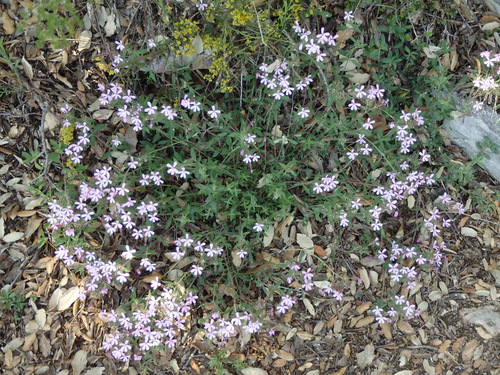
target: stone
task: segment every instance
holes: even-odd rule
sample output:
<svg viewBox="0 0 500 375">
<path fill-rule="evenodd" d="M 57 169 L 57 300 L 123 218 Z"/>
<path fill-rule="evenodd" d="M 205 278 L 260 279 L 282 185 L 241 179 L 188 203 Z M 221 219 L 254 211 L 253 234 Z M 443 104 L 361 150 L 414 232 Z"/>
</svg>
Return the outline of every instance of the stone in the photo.
<svg viewBox="0 0 500 375">
<path fill-rule="evenodd" d="M 468 113 L 465 106 L 465 101 L 455 94 L 452 95 L 457 105 L 457 110 L 452 112 L 452 120 L 444 120 L 445 130 L 448 132 L 451 142 L 464 149 L 469 157 L 473 158 L 480 153 L 489 157 L 489 160 L 486 156 L 482 158 L 482 165 L 489 173 L 493 177 L 500 182 L 500 154 L 495 154 L 493 150 L 489 147 L 484 147 L 481 151 L 478 146 L 479 142 L 484 144 L 488 140 L 492 142 L 492 148 L 498 147 L 500 151 L 500 115 L 492 108 L 485 105 L 485 109 L 474 113 Z"/>
<path fill-rule="evenodd" d="M 485 306 L 480 308 L 471 308 L 463 309 L 460 314 L 465 322 L 471 324 L 480 326 L 493 337 L 500 335 L 500 312 L 493 306 Z"/>
</svg>

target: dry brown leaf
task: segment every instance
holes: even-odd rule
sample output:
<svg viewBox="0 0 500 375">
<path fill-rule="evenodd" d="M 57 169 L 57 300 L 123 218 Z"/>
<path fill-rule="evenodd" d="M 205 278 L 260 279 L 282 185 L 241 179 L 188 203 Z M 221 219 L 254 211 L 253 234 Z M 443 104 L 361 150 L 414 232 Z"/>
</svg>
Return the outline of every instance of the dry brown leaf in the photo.
<svg viewBox="0 0 500 375">
<path fill-rule="evenodd" d="M 106 36 L 109 37 L 115 34 L 116 30 L 115 15 L 116 14 L 112 13 L 108 15 L 104 28 Z"/>
<path fill-rule="evenodd" d="M 441 59 L 441 63 L 446 67 L 452 71 L 456 70 L 460 65 L 458 57 L 458 53 L 454 50 L 443 55 Z"/>
<path fill-rule="evenodd" d="M 369 366 L 373 361 L 375 357 L 375 348 L 373 344 L 370 344 L 366 345 L 364 350 L 356 355 L 357 363 L 360 368 L 363 369 Z"/>
<path fill-rule="evenodd" d="M 297 333 L 298 329 L 296 328 L 292 328 L 287 334 L 285 340 L 287 341 L 294 337 Z"/>
<path fill-rule="evenodd" d="M 76 352 L 74 357 L 71 363 L 71 365 L 73 369 L 73 375 L 80 375 L 82 371 L 86 368 L 87 362 L 87 352 L 83 350 L 80 350 Z"/>
<path fill-rule="evenodd" d="M 359 272 L 360 276 L 365 287 L 365 289 L 369 289 L 370 285 L 370 281 L 367 270 L 364 267 L 359 270 Z"/>
<path fill-rule="evenodd" d="M 238 253 L 240 250 L 241 249 L 235 248 L 231 251 L 231 255 L 232 261 L 235 267 L 240 267 L 242 263 L 242 259 L 238 254 Z"/>
<path fill-rule="evenodd" d="M 283 359 L 279 358 L 274 361 L 272 365 L 273 367 L 278 368 L 284 367 L 287 363 L 287 361 Z"/>
<path fill-rule="evenodd" d="M 375 319 L 376 318 L 372 315 L 369 315 L 357 321 L 354 327 L 357 328 L 365 327 L 366 326 L 372 323 Z"/>
<path fill-rule="evenodd" d="M 44 220 L 44 219 L 33 217 L 31 217 L 28 222 L 28 226 L 27 224 L 25 235 L 27 239 L 30 238 L 33 233 L 39 228 L 40 228 Z"/>
<path fill-rule="evenodd" d="M 9 369 L 13 367 L 13 353 L 11 349 L 9 347 L 6 352 L 4 358 L 4 364 L 7 369 Z"/>
<path fill-rule="evenodd" d="M 297 336 L 304 340 L 312 340 L 314 339 L 314 335 L 305 331 L 298 331 L 297 334 Z"/>
<path fill-rule="evenodd" d="M 484 24 L 497 21 L 498 22 L 500 22 L 500 18 L 498 16 L 494 15 L 483 15 L 479 21 L 479 23 Z"/>
<path fill-rule="evenodd" d="M 382 330 L 384 335 L 388 340 L 392 340 L 393 336 L 392 337 L 391 325 L 388 325 L 390 324 L 386 322 L 382 324 Z"/>
<path fill-rule="evenodd" d="M 26 60 L 24 56 L 23 56 L 21 60 L 21 63 L 23 67 L 23 69 L 26 75 L 30 80 L 32 79 L 34 75 L 33 73 L 33 69 L 30 63 Z"/>
<path fill-rule="evenodd" d="M 278 352 L 278 356 L 283 359 L 287 361 L 292 361 L 294 360 L 294 356 L 290 353 L 284 350 L 281 350 L 281 348 Z"/>
<path fill-rule="evenodd" d="M 200 368 L 196 361 L 193 359 L 191 359 L 189 363 L 190 367 L 198 374 L 200 374 Z"/>
<path fill-rule="evenodd" d="M 55 74 L 56 78 L 67 86 L 67 87 L 72 88 L 74 87 L 72 85 L 67 78 L 63 76 L 58 73 Z"/>
<path fill-rule="evenodd" d="M 401 331 L 402 332 L 406 334 L 414 334 L 415 332 L 413 327 L 407 322 L 402 321 L 398 321 L 397 326 Z"/>
<path fill-rule="evenodd" d="M 2 351 L 5 352 L 9 349 L 14 350 L 16 350 L 22 346 L 25 339 L 21 338 L 14 338 L 3 347 L 2 346 Z"/>
<path fill-rule="evenodd" d="M 43 309 L 38 309 L 35 315 L 35 319 L 37 323 L 41 330 L 45 326 L 47 315 L 45 310 Z"/>
<path fill-rule="evenodd" d="M 489 22 L 480 27 L 482 31 L 492 31 L 500 27 L 500 22 L 494 21 L 493 22 Z"/>
<path fill-rule="evenodd" d="M 367 302 L 357 306 L 355 310 L 357 312 L 360 314 L 362 314 L 368 310 L 371 307 L 372 303 L 373 302 L 369 301 Z"/>
<path fill-rule="evenodd" d="M 47 335 L 43 334 L 39 336 L 39 348 L 42 354 L 42 356 L 46 358 L 49 357 L 52 350 L 52 345 L 51 347 L 50 340 L 45 336 Z"/>
<path fill-rule="evenodd" d="M 16 30 L 14 21 L 10 18 L 6 11 L 4 11 L 2 17 L 3 24 L 3 28 L 5 32 L 5 34 L 10 35 L 15 33 L 15 29 Z"/>
<path fill-rule="evenodd" d="M 92 32 L 88 30 L 85 30 L 80 33 L 79 37 L 78 50 L 80 52 L 84 50 L 89 49 L 91 45 L 92 36 Z"/>
<path fill-rule="evenodd" d="M 472 339 L 474 340 L 469 341 L 464 347 L 462 351 L 462 360 L 466 363 L 467 363 L 471 362 L 474 354 L 474 352 L 479 345 L 479 343 L 476 339 Z"/>
<path fill-rule="evenodd" d="M 349 80 L 350 81 L 355 84 L 365 84 L 370 79 L 370 75 L 367 73 L 353 71 L 346 75 Z"/>
<path fill-rule="evenodd" d="M 310 315 L 314 317 L 316 314 L 316 312 L 313 305 L 312 304 L 307 298 L 303 298 L 303 303 Z"/>
<path fill-rule="evenodd" d="M 347 343 L 344 348 L 343 354 L 345 354 L 343 355 L 349 358 L 351 354 L 351 350 L 350 345 L 351 344 Z"/>
<path fill-rule="evenodd" d="M 57 302 L 57 309 L 61 311 L 65 310 L 71 306 L 77 299 L 80 292 L 79 288 L 75 286 L 69 289 L 63 293 L 61 295 Z"/>
<path fill-rule="evenodd" d="M 337 40 L 338 46 L 338 48 L 342 49 L 345 45 L 344 41 L 345 42 L 346 41 L 354 34 L 354 30 L 352 29 L 345 29 L 343 30 L 338 30 L 337 35 L 339 36 Z"/>
<path fill-rule="evenodd" d="M 456 353 L 460 348 L 461 345 L 465 338 L 465 337 L 462 336 L 455 341 L 452 346 L 452 351 Z"/>
<path fill-rule="evenodd" d="M 314 252 L 317 256 L 321 257 L 325 257 L 327 255 L 326 252 L 322 246 L 318 245 L 314 245 Z"/>
<path fill-rule="evenodd" d="M 347 367 L 342 367 L 342 368 L 335 372 L 336 373 L 330 374 L 333 375 L 344 375 L 346 373 L 347 369 Z"/>
<path fill-rule="evenodd" d="M 23 351 L 27 351 L 30 350 L 34 343 L 36 339 L 36 332 L 33 332 L 24 338 L 24 344 L 22 348 Z"/>
</svg>

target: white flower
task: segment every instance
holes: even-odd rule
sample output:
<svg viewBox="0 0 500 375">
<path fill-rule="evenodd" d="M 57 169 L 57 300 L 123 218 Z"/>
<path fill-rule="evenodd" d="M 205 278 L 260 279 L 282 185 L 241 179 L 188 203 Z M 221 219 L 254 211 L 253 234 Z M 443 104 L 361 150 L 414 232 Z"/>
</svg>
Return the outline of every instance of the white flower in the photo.
<svg viewBox="0 0 500 375">
<path fill-rule="evenodd" d="M 217 109 L 216 108 L 215 106 L 211 106 L 211 110 L 210 110 L 207 112 L 211 119 L 217 119 L 218 117 L 221 113 L 221 111 Z"/>
<path fill-rule="evenodd" d="M 301 109 L 298 113 L 298 114 L 301 118 L 305 118 L 309 117 L 310 110 L 309 109 L 301 108 Z"/>
<path fill-rule="evenodd" d="M 255 226 L 254 224 L 253 229 L 257 232 L 262 232 L 263 230 L 264 224 L 259 223 L 255 223 Z"/>
<path fill-rule="evenodd" d="M 201 266 L 193 265 L 190 271 L 194 276 L 197 276 L 202 274 L 203 268 Z"/>
</svg>

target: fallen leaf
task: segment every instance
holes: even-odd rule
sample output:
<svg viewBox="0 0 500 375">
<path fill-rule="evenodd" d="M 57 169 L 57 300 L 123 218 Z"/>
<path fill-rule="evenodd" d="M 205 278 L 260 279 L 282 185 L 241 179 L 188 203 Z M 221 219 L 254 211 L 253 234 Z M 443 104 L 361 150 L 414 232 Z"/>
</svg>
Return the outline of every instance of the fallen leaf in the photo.
<svg viewBox="0 0 500 375">
<path fill-rule="evenodd" d="M 314 339 L 314 335 L 305 331 L 298 331 L 297 334 L 297 336 L 304 340 L 310 340 Z"/>
<path fill-rule="evenodd" d="M 360 368 L 363 369 L 369 366 L 373 361 L 375 357 L 375 349 L 373 344 L 368 344 L 363 351 L 356 355 L 357 363 Z"/>
<path fill-rule="evenodd" d="M 461 234 L 468 237 L 477 237 L 477 233 L 478 234 L 476 230 L 472 228 L 468 227 L 462 227 L 461 230 Z"/>
<path fill-rule="evenodd" d="M 274 236 L 274 228 L 271 224 L 271 226 L 269 226 L 265 233 L 263 240 L 263 244 L 266 248 L 267 247 L 272 243 Z"/>
<path fill-rule="evenodd" d="M 80 292 L 79 287 L 73 287 L 64 292 L 64 293 L 59 299 L 57 305 L 57 309 L 61 311 L 66 309 L 70 307 L 76 300 L 77 299 Z"/>
<path fill-rule="evenodd" d="M 472 339 L 474 340 L 469 341 L 464 347 L 462 351 L 462 360 L 466 363 L 467 363 L 471 362 L 474 354 L 474 352 L 479 345 L 479 343 L 476 339 Z"/>
<path fill-rule="evenodd" d="M 102 375 L 105 369 L 105 367 L 96 367 L 91 369 L 90 369 L 83 374 L 85 375 Z"/>
<path fill-rule="evenodd" d="M 294 356 L 290 353 L 284 350 L 281 350 L 281 348 L 278 352 L 278 356 L 283 359 L 287 361 L 292 361 L 294 360 Z"/>
<path fill-rule="evenodd" d="M 312 304 L 307 298 L 303 298 L 303 302 L 310 315 L 314 317 L 316 314 L 316 312 L 313 305 Z"/>
<path fill-rule="evenodd" d="M 311 238 L 308 236 L 304 234 L 300 233 L 297 234 L 297 238 L 296 240 L 300 247 L 305 250 L 309 250 L 308 253 L 312 253 L 314 248 L 314 244 Z"/>
<path fill-rule="evenodd" d="M 197 34 L 194 38 L 192 42 L 192 46 L 194 47 L 194 51 L 197 55 L 202 53 L 204 49 L 203 44 L 202 38 Z"/>
<path fill-rule="evenodd" d="M 376 318 L 372 315 L 369 315 L 357 321 L 355 325 L 355 328 L 359 328 L 364 327 L 372 323 L 375 319 Z"/>
<path fill-rule="evenodd" d="M 278 368 L 284 367 L 287 363 L 287 361 L 283 359 L 279 358 L 274 361 L 272 365 L 273 367 Z"/>
<path fill-rule="evenodd" d="M 438 57 L 436 53 L 434 52 L 437 52 L 441 50 L 441 47 L 429 45 L 429 46 L 422 47 L 425 54 L 428 58 L 433 59 Z"/>
<path fill-rule="evenodd" d="M 115 14 L 113 13 L 112 13 L 108 15 L 106 23 L 104 27 L 104 30 L 107 38 L 115 34 L 116 30 Z"/>
<path fill-rule="evenodd" d="M 2 239 L 3 241 L 8 243 L 15 242 L 19 240 L 24 236 L 24 232 L 11 232 L 3 237 Z"/>
<path fill-rule="evenodd" d="M 71 363 L 71 365 L 73 369 L 73 375 L 80 375 L 82 371 L 86 368 L 87 362 L 87 352 L 83 350 L 80 350 L 76 352 L 74 357 Z"/>
<path fill-rule="evenodd" d="M 82 31 L 79 37 L 78 50 L 80 52 L 84 50 L 89 49 L 91 45 L 92 33 L 92 32 L 88 30 L 83 30 L 85 31 Z"/>
<path fill-rule="evenodd" d="M 484 31 L 492 31 L 500 27 L 500 23 L 495 21 L 491 22 L 489 22 L 480 27 L 483 32 Z"/>
<path fill-rule="evenodd" d="M 359 270 L 360 276 L 365 287 L 365 289 L 369 289 L 370 285 L 370 281 L 367 270 L 364 267 Z"/>
<path fill-rule="evenodd" d="M 320 257 L 325 257 L 327 255 L 325 250 L 324 250 L 322 246 L 318 245 L 314 245 L 314 253 Z"/>
<path fill-rule="evenodd" d="M 23 69 L 27 77 L 31 80 L 33 77 L 34 76 L 32 67 L 30 63 L 26 60 L 24 56 L 23 56 L 21 60 L 21 63 L 23 67 Z"/>
<path fill-rule="evenodd" d="M 15 24 L 14 22 L 9 16 L 6 11 L 4 11 L 2 17 L 3 24 L 3 28 L 5 32 L 5 34 L 9 35 L 14 34 L 16 27 L 15 29 Z"/>
<path fill-rule="evenodd" d="M 241 370 L 241 373 L 244 375 L 268 375 L 268 372 L 262 369 L 257 368 L 253 367 L 248 367 L 246 368 Z"/>
<path fill-rule="evenodd" d="M 347 76 L 347 77 L 352 83 L 359 84 L 365 84 L 370 79 L 370 75 L 367 73 L 363 73 L 355 71 L 351 71 Z"/>
</svg>

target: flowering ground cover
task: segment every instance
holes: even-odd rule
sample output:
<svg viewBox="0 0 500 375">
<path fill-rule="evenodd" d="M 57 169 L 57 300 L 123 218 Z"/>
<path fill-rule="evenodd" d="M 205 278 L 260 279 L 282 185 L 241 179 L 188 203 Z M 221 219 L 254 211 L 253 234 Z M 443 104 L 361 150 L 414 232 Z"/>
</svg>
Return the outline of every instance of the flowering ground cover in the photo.
<svg viewBox="0 0 500 375">
<path fill-rule="evenodd" d="M 191 3 L 147 2 L 117 10 L 93 3 L 85 9 L 57 8 L 51 13 L 37 13 L 47 24 L 33 22 L 36 12 L 27 5 L 3 9 L 2 70 L 6 83 L 2 92 L 3 119 L 2 214 L 0 230 L 3 280 L 0 306 L 6 317 L 0 324 L 4 368 L 7 373 L 177 373 L 222 374 L 495 373 L 500 368 L 495 330 L 463 322 L 464 308 L 497 304 L 500 199 L 496 183 L 480 167 L 480 159 L 469 161 L 448 140 L 441 124 L 454 108 L 449 94 L 453 89 L 471 98 L 470 112 L 495 103 L 497 53 L 476 46 L 476 39 L 495 44 L 494 25 L 498 17 L 479 7 L 484 16 L 477 20 L 468 9 L 451 4 L 415 2 L 408 6 L 371 1 L 316 4 L 303 2 L 201 2 Z M 476 30 L 464 49 L 464 27 Z M 30 42 L 24 52 L 16 44 L 21 34 Z M 66 18 L 75 12 L 81 16 L 74 24 Z M 74 38 L 64 36 L 76 27 Z"/>
</svg>

